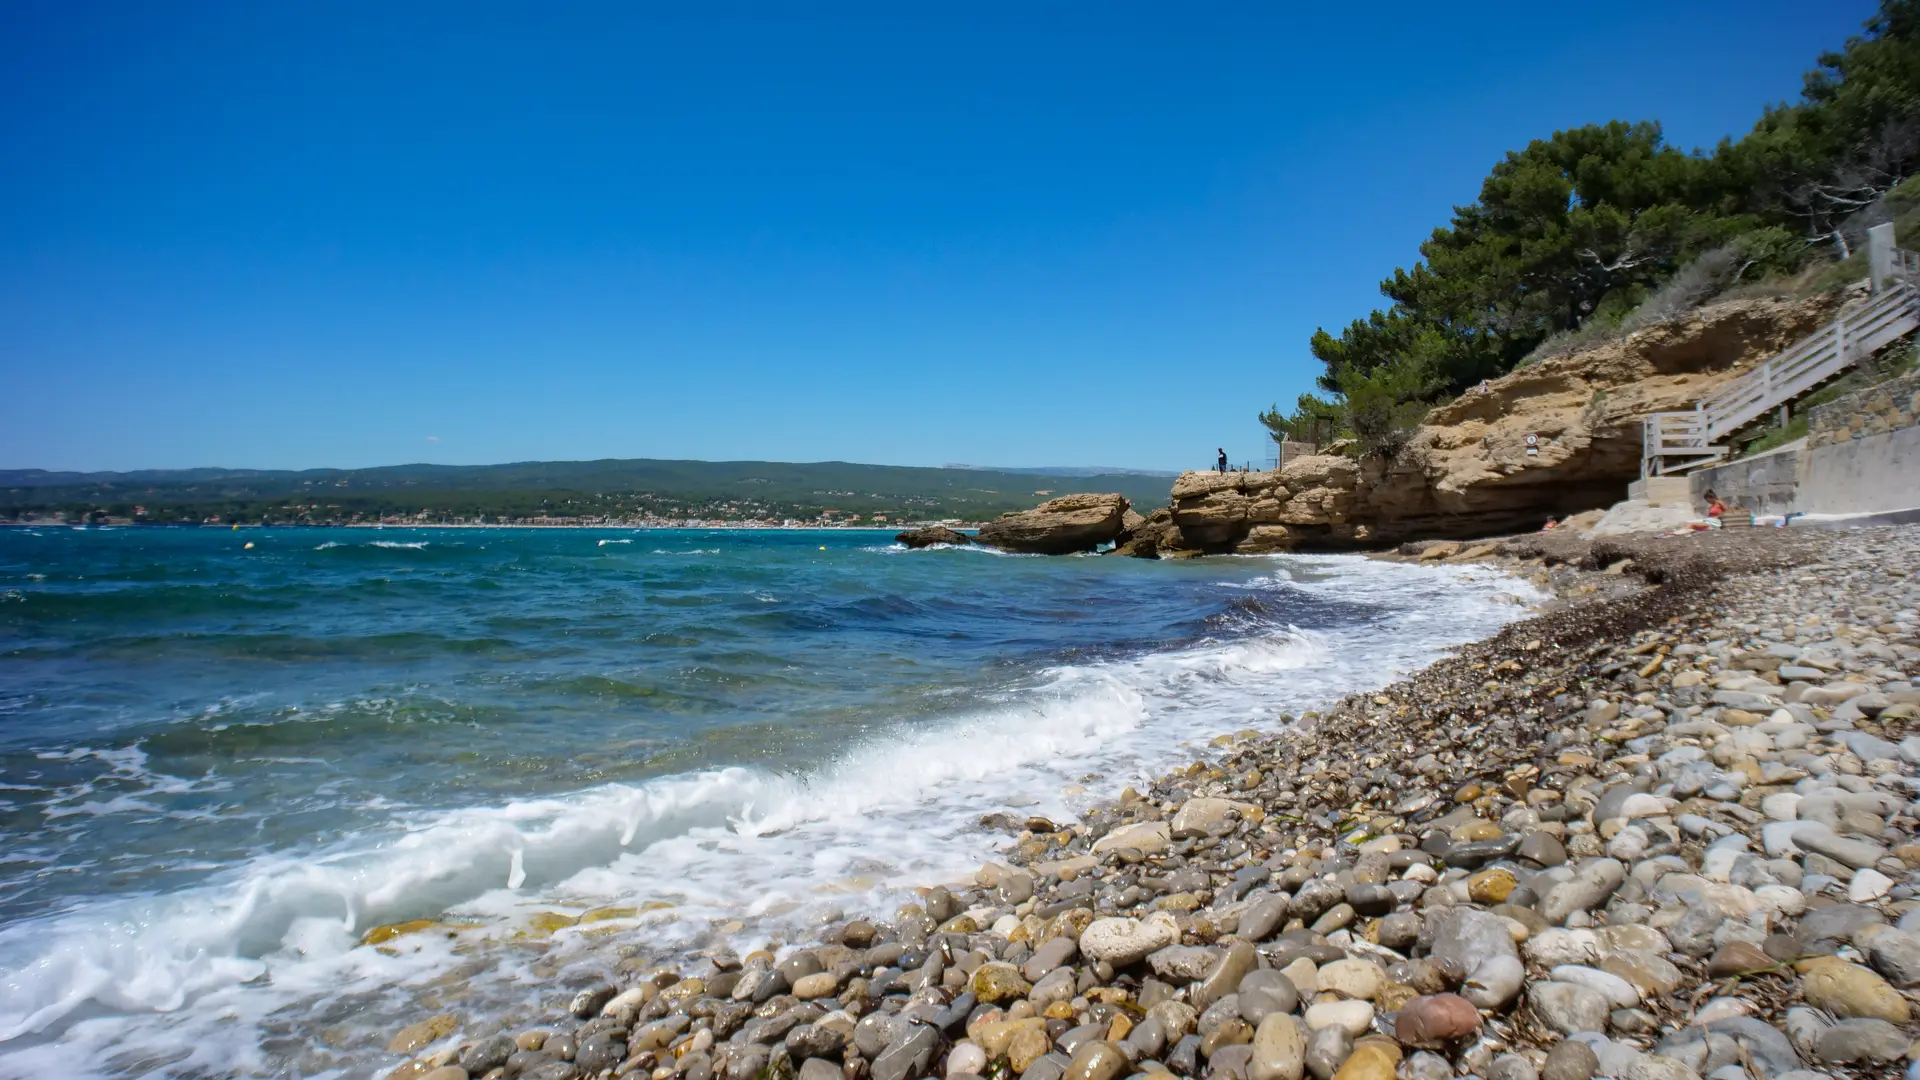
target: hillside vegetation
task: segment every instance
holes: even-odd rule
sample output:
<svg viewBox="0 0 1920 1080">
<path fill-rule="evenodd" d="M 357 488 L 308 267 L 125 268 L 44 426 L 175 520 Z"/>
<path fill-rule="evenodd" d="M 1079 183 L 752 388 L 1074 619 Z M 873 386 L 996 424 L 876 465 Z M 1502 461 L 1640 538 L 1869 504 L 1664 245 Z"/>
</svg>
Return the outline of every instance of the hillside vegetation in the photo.
<svg viewBox="0 0 1920 1080">
<path fill-rule="evenodd" d="M 720 462 L 638 459 L 570 462 L 531 462 L 484 466 L 407 465 L 351 470 L 262 471 L 207 469 L 101 473 L 59 473 L 36 470 L 0 470 L 0 520 L 137 518 L 153 522 L 220 520 L 224 522 L 342 523 L 397 518 L 519 520 L 539 518 L 606 519 L 837 520 L 886 514 L 888 520 L 983 520 L 1011 510 L 1029 509 L 1051 495 L 1079 492 L 1118 492 L 1146 505 L 1164 501 L 1168 481 L 1162 476 L 1139 474 L 1054 475 L 966 468 L 919 468 L 842 463 Z"/>
<path fill-rule="evenodd" d="M 1421 260 L 1383 280 L 1380 292 L 1390 303 L 1334 334 L 1321 328 L 1308 345 L 1325 370 L 1289 412 L 1273 407 L 1260 418 L 1276 437 L 1322 443 L 1350 435 L 1359 450 L 1394 454 L 1432 405 L 1529 361 L 1674 317 L 1730 290 L 1756 287 L 1806 292 L 1866 275 L 1860 250 L 1866 228 L 1884 221 L 1920 225 L 1920 180 L 1903 185 L 1920 159 L 1920 0 L 1885 0 L 1862 34 L 1817 59 L 1797 103 L 1769 108 L 1745 137 L 1691 153 L 1666 144 L 1657 122 L 1613 122 L 1560 131 L 1507 154 L 1484 180 L 1477 200 L 1461 207 L 1419 247 Z"/>
</svg>

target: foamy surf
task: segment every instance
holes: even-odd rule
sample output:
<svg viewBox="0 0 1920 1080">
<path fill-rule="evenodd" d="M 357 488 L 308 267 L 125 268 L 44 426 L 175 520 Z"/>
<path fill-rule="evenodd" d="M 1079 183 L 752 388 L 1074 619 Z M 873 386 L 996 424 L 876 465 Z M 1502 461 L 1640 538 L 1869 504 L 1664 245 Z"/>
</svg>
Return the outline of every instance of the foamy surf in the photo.
<svg viewBox="0 0 1920 1080">
<path fill-rule="evenodd" d="M 556 932 L 542 965 L 595 965 L 612 945 L 634 941 L 661 955 L 728 937 L 741 948 L 791 933 L 831 910 L 886 912 L 913 886 L 967 877 L 1004 838 L 977 829 L 979 815 L 1009 806 L 1068 820 L 1086 808 L 1081 782 L 1101 796 L 1180 761 L 1212 735 L 1274 724 L 1277 718 L 1386 681 L 1519 615 L 1532 589 L 1492 574 L 1339 559 L 1277 560 L 1273 575 L 1236 586 L 1254 593 L 1303 590 L 1376 603 L 1392 616 L 1334 633 L 1267 625 L 1262 633 L 1125 659 L 1052 668 L 930 725 L 876 728 L 821 766 L 795 776 L 742 767 L 697 770 L 637 784 L 606 784 L 558 797 L 433 812 L 395 811 L 384 829 L 352 835 L 327 848 L 263 854 L 176 894 L 98 901 L 0 929 L 0 1073 L 88 1075 L 215 1072 L 362 1075 L 392 1062 L 379 1048 L 400 1018 L 417 1018 L 432 981 L 459 967 L 470 993 L 462 1012 L 477 1021 L 526 1013 L 546 1002 L 551 978 L 525 979 L 526 950 L 508 946 L 536 914 L 619 908 L 605 924 Z M 411 919 L 441 919 L 449 929 L 397 938 L 385 952 L 357 944 L 370 927 Z M 307 1036 L 323 1025 L 336 1032 L 331 1051 L 288 1050 L 283 1031 Z"/>
<path fill-rule="evenodd" d="M 1047 556 L 1030 553 L 1007 551 L 985 545 L 934 543 L 915 548 L 897 542 L 892 544 L 868 546 L 862 550 L 886 554 L 899 554 L 917 552 L 933 552 L 956 551 L 1010 558 L 1046 558 Z"/>
</svg>

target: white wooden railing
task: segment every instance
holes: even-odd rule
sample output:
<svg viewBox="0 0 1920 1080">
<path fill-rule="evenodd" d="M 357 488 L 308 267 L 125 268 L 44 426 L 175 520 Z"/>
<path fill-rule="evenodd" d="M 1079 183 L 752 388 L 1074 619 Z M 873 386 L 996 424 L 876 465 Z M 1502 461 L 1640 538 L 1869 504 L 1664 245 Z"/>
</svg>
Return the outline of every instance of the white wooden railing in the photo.
<svg viewBox="0 0 1920 1080">
<path fill-rule="evenodd" d="M 1812 391 L 1887 346 L 1920 328 L 1920 254 L 1896 249 L 1893 276 L 1882 284 L 1869 303 L 1841 314 L 1832 322 L 1701 401 L 1692 410 L 1656 413 L 1644 419 L 1642 476 L 1673 474 L 1724 460 L 1730 448 L 1718 442 L 1756 419 Z"/>
</svg>

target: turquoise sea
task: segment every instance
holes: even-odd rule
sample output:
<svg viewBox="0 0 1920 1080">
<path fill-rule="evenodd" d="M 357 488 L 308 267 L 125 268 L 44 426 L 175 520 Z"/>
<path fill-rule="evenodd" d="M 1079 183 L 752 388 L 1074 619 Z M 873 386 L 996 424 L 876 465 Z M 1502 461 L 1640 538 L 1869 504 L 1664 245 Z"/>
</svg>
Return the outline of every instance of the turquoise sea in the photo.
<svg viewBox="0 0 1920 1080">
<path fill-rule="evenodd" d="M 911 887 L 968 877 L 1007 837 L 980 828 L 980 816 L 1003 810 L 1069 819 L 1092 800 L 1197 754 L 1206 741 L 1374 687 L 1522 614 L 1531 589 L 1484 569 L 1390 565 L 1352 557 L 1228 558 L 1176 563 L 1097 557 L 1029 558 L 956 548 L 909 552 L 874 532 L 405 529 L 0 528 L 0 1076 L 372 1076 L 400 1061 L 380 1048 L 395 1027 L 446 1010 L 476 1025 L 534 1017 L 625 955 L 665 958 L 724 940 L 742 948 L 780 939 L 831 911 L 892 910 Z M 438 924 L 374 948 L 360 943 L 369 929 L 412 919 Z"/>
</svg>

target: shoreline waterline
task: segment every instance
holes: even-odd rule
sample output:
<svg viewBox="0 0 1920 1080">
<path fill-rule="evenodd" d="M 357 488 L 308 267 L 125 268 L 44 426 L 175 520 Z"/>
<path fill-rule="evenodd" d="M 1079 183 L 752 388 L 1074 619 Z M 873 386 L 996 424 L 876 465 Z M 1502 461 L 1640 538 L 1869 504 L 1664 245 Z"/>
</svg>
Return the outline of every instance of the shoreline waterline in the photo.
<svg viewBox="0 0 1920 1080">
<path fill-rule="evenodd" d="M 1500 557 L 1528 565 L 1630 566 L 1633 580 L 1543 569 L 1585 599 L 1510 625 L 1382 689 L 1345 696 L 1318 726 L 1221 738 L 1193 762 L 1091 805 L 1070 825 L 1031 818 L 968 880 L 922 889 L 891 916 L 824 912 L 809 936 L 617 969 L 596 985 L 549 979 L 549 1008 L 520 1027 L 471 1026 L 450 1012 L 396 1030 L 394 1077 L 479 1077 L 499 1062 L 544 1077 L 975 1077 L 1015 1070 L 1028 1080 L 1146 1076 L 1271 1077 L 1425 1077 L 1722 1076 L 1756 1067 L 1766 1076 L 1880 1076 L 1913 1059 L 1913 1009 L 1899 989 L 1920 980 L 1920 800 L 1920 536 L 1878 529 L 1854 534 L 1514 541 Z"/>
<path fill-rule="evenodd" d="M 773 933 L 823 902 L 878 911 L 908 886 L 963 876 L 992 846 L 973 822 L 984 811 L 1033 809 L 1072 818 L 1093 773 L 1144 777 L 1191 739 L 1166 726 L 1200 722 L 1210 734 L 1244 728 L 1284 707 L 1246 693 L 1270 680 L 1313 677 L 1313 664 L 1341 663 L 1313 638 L 1276 627 L 1254 636 L 1063 668 L 994 705 L 992 700 L 918 744 L 878 730 L 839 764 L 785 777 L 753 768 L 696 774 L 673 792 L 645 784 L 606 791 L 592 807 L 524 799 L 485 813 L 425 814 L 394 822 L 388 842 L 401 865 L 416 859 L 421 880 L 449 881 L 428 855 L 438 849 L 493 883 L 449 904 L 381 899 L 408 892 L 392 861 L 368 864 L 350 851 L 316 851 L 288 864 L 281 877 L 236 882 L 252 912 L 282 911 L 263 923 L 248 915 L 212 936 L 250 935 L 277 946 L 167 975 L 165 963 L 150 975 L 216 988 L 127 1004 L 186 1012 L 213 1006 L 244 1017 L 270 1004 L 256 1024 L 332 979 L 363 988 L 396 1008 L 472 949 L 559 954 L 553 962 L 583 963 L 618 930 L 656 943 L 648 951 L 701 947 L 730 922 L 753 922 L 753 933 Z M 1257 607 L 1269 595 L 1324 594 L 1345 603 L 1392 602 L 1409 583 L 1420 583 L 1434 615 L 1462 589 L 1475 596 L 1514 596 L 1494 575 L 1463 568 L 1385 568 L 1354 556 L 1270 560 L 1237 560 L 1227 592 Z M 824 889 L 797 897 L 771 892 L 752 905 L 723 905 L 741 859 L 805 869 Z M 499 934 L 491 946 L 469 928 L 446 940 L 413 933 L 388 944 L 392 955 L 353 944 L 380 923 L 450 917 L 454 924 L 487 923 Z M 1395 671 L 1431 658 L 1442 646 L 1412 636 L 1368 661 Z M 1338 679 L 1296 688 L 1290 711 L 1362 686 L 1358 669 Z M 56 1055 L 93 1021 L 44 1023 L 23 1009 L 14 1023 L 56 1033 L 42 1048 Z M 517 940 L 514 927 L 542 911 L 550 925 L 598 910 L 593 923 Z M 955 747 L 1010 746 L 1015 756 L 954 768 Z M 642 896 L 634 875 L 685 883 L 671 896 Z M 1292 565 L 1303 580 L 1245 581 L 1251 571 Z M 151 909 L 119 915 L 119 922 L 153 927 L 166 913 Z M 1504 601 L 1483 607 L 1489 627 L 1518 613 Z M 645 815 L 681 821 L 647 843 Z M 897 795 L 872 791 L 873 776 L 900 777 Z M 306 976 L 288 967 L 288 948 L 304 952 Z M 1221 572 L 1172 567 L 1175 574 L 1208 581 Z M 942 762 L 931 775 L 911 771 L 926 760 Z M 345 880 L 376 882 L 382 887 L 365 893 Z M 461 836 L 483 845 L 468 853 L 453 841 Z M 164 1018 L 150 1035 L 168 1042 Z M 230 1055 L 245 1048 L 213 1041 Z M 908 561 L 942 560 L 937 551 Z"/>
<path fill-rule="evenodd" d="M 621 531 L 806 532 L 866 532 L 889 533 L 942 522 L 906 522 L 888 526 L 869 525 L 851 526 L 803 525 L 630 525 L 622 524 L 442 523 L 409 524 L 355 523 L 272 523 L 116 522 L 110 524 L 0 521 L 0 528 L 88 530 L 105 531 L 128 529 L 203 530 L 210 531 L 355 529 L 360 530 L 592 530 Z M 961 530 L 978 528 L 981 523 L 972 522 L 949 526 Z"/>
</svg>

